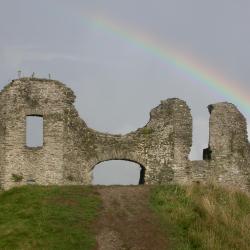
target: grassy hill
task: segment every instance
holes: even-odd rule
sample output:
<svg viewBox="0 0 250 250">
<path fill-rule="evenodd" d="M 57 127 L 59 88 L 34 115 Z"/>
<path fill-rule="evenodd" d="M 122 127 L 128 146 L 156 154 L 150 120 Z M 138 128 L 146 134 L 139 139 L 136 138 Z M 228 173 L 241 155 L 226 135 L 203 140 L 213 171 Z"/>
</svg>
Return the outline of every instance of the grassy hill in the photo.
<svg viewBox="0 0 250 250">
<path fill-rule="evenodd" d="M 181 187 L 176 185 L 156 187 L 153 191 L 151 197 L 151 206 L 160 219 L 162 227 L 169 239 L 172 245 L 172 249 L 183 249 L 187 250 L 192 249 L 223 250 L 250 250 L 250 198 L 244 193 L 234 190 L 230 190 L 210 184 L 206 186 L 202 185 L 196 185 Z"/>
<path fill-rule="evenodd" d="M 97 187 L 64 186 L 60 187 L 27 186 L 0 193 L 0 249 L 19 249 L 23 250 L 36 249 L 97 249 L 98 232 L 108 232 L 107 237 L 101 238 L 101 242 L 105 239 L 107 247 L 112 242 L 118 241 L 113 237 L 118 235 L 120 247 L 114 249 L 129 249 L 140 241 L 146 246 L 155 241 L 167 242 L 165 249 L 205 249 L 209 250 L 224 249 L 236 249 L 245 250 L 250 249 L 250 198 L 241 192 L 229 190 L 212 185 L 195 185 L 183 187 L 176 185 L 165 185 L 167 186 L 141 187 L 113 187 L 109 188 Z M 99 244 L 99 249 L 106 249 Z M 107 238 L 112 236 L 109 243 Z M 164 250 L 161 246 L 158 250 Z M 139 222 L 144 218 L 143 223 Z"/>
<path fill-rule="evenodd" d="M 101 203 L 99 198 L 92 188 L 75 186 L 56 187 L 26 186 L 25 187 L 10 189 L 12 190 L 0 194 L 0 249 L 19 249 L 23 250 L 36 249 L 92 249 L 95 244 L 95 238 L 92 232 L 91 224 L 97 215 Z"/>
</svg>

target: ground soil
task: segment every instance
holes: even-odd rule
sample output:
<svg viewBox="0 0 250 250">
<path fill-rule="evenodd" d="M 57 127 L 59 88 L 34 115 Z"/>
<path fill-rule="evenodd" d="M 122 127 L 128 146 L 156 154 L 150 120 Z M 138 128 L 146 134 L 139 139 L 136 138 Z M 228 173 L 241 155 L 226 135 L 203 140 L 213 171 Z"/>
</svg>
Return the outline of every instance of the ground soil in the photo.
<svg viewBox="0 0 250 250">
<path fill-rule="evenodd" d="M 96 250 L 163 250 L 168 248 L 167 245 L 166 235 L 161 231 L 158 220 L 149 208 L 149 196 L 150 186 L 111 186 L 105 187 L 96 187 L 99 194 L 100 194 L 103 204 L 102 212 L 95 226 L 96 230 L 98 244 Z"/>
</svg>

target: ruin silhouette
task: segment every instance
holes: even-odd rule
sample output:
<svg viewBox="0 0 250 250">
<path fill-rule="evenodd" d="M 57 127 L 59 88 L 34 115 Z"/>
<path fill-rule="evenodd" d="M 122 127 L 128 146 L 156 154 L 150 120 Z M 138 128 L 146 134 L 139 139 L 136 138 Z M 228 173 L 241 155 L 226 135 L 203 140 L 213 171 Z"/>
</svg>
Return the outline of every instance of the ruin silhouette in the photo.
<svg viewBox="0 0 250 250">
<path fill-rule="evenodd" d="M 203 161 L 190 161 L 189 156 L 192 143 L 192 118 L 190 110 L 185 101 L 175 98 L 164 100 L 150 112 L 150 120 L 145 126 L 125 135 L 115 135 L 99 132 L 90 128 L 86 124 L 79 116 L 74 106 L 75 95 L 72 90 L 59 81 L 47 79 L 39 79 L 34 77 L 28 78 L 22 78 L 14 80 L 5 87 L 0 93 L 0 187 L 5 189 L 30 183 L 45 185 L 91 184 L 93 168 L 100 162 L 111 160 L 125 160 L 137 163 L 141 166 L 140 184 L 151 184 L 205 182 L 211 181 L 240 188 L 248 191 L 250 187 L 250 148 L 247 136 L 247 125 L 244 117 L 234 105 L 226 102 L 209 105 L 210 118 L 209 125 L 209 137 L 208 148 L 203 151 Z M 38 116 L 43 118 L 43 144 L 39 147 L 27 147 L 26 142 L 26 116 Z"/>
</svg>

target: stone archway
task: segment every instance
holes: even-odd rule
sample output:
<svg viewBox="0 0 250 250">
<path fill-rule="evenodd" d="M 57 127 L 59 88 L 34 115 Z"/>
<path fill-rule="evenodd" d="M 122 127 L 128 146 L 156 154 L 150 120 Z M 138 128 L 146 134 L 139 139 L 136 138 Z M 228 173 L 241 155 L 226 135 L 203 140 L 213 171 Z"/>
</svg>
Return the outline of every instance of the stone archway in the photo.
<svg viewBox="0 0 250 250">
<path fill-rule="evenodd" d="M 94 165 L 91 170 L 91 183 L 94 185 L 143 185 L 145 182 L 145 174 L 146 170 L 144 166 L 138 162 L 130 160 L 124 159 L 113 159 L 101 161 Z"/>
</svg>

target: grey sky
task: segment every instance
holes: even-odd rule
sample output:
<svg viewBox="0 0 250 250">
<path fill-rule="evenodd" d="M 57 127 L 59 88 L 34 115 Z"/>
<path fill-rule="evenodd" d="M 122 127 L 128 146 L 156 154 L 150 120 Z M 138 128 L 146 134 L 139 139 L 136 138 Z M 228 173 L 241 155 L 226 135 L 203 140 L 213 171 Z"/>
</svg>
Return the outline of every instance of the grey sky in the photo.
<svg viewBox="0 0 250 250">
<path fill-rule="evenodd" d="M 30 76 L 34 71 L 38 77 L 47 77 L 50 72 L 52 77 L 65 83 L 74 90 L 77 97 L 76 106 L 81 116 L 90 127 L 106 132 L 117 133 L 124 133 L 133 130 L 146 124 L 149 118 L 149 111 L 163 100 L 172 97 L 178 97 L 186 100 L 192 111 L 194 119 L 194 138 L 191 159 L 201 159 L 202 149 L 207 146 L 208 128 L 208 113 L 206 108 L 208 104 L 221 101 L 230 101 L 227 97 L 220 94 L 203 85 L 192 80 L 184 74 L 179 74 L 171 67 L 163 63 L 159 58 L 148 52 L 111 33 L 95 28 L 86 23 L 84 16 L 101 15 L 106 16 L 115 21 L 117 25 L 122 24 L 155 37 L 181 53 L 191 55 L 207 67 L 217 71 L 220 75 L 237 83 L 239 89 L 250 94 L 250 32 L 249 28 L 250 18 L 250 0 L 176 0 L 172 1 L 164 0 L 119 0 L 76 0 L 72 1 L 60 0 L 0 0 L 0 88 L 17 76 L 17 70 L 22 70 L 24 76 Z M 250 115 L 242 111 L 249 121 Z"/>
</svg>

